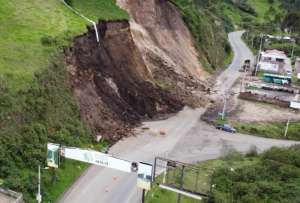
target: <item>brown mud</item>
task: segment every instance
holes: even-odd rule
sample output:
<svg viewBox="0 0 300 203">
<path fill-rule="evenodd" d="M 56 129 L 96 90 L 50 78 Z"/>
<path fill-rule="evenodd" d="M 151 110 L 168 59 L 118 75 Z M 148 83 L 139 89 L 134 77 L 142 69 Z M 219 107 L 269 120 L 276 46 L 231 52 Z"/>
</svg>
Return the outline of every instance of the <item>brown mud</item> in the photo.
<svg viewBox="0 0 300 203">
<path fill-rule="evenodd" d="M 181 64 L 181 59 L 171 54 L 172 50 L 167 51 L 168 58 L 166 61 L 165 55 L 142 50 L 131 29 L 129 21 L 117 21 L 99 22 L 98 27 L 101 42 L 97 43 L 95 37 L 95 32 L 90 26 L 87 33 L 75 38 L 72 47 L 65 50 L 65 58 L 74 96 L 80 108 L 81 116 L 84 121 L 92 131 L 94 135 L 101 135 L 107 139 L 114 142 L 130 134 L 132 128 L 140 124 L 142 120 L 159 118 L 162 115 L 179 112 L 185 105 L 193 107 L 197 107 L 205 105 L 209 99 L 205 96 L 209 89 L 200 78 L 198 67 L 189 67 L 189 69 Z M 174 54 L 178 54 L 179 47 L 174 50 Z M 164 29 L 171 30 L 174 28 L 169 26 Z M 193 69 L 198 71 L 198 75 L 192 72 Z M 171 12 L 177 12 L 173 6 Z M 159 12 L 169 12 L 163 10 Z M 175 59 L 171 62 L 167 60 Z M 169 38 L 166 34 L 165 38 Z"/>
</svg>

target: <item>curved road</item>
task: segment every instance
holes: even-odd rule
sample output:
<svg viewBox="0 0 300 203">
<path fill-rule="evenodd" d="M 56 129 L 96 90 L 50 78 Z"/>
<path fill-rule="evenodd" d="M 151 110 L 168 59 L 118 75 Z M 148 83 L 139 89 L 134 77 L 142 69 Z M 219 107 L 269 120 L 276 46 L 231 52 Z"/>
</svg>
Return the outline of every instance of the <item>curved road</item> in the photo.
<svg viewBox="0 0 300 203">
<path fill-rule="evenodd" d="M 273 146 L 289 146 L 296 143 L 292 141 L 286 141 L 262 138 L 248 135 L 236 134 L 231 134 L 217 130 L 213 127 L 200 120 L 200 116 L 204 113 L 205 109 L 192 109 L 186 108 L 174 116 L 166 120 L 149 122 L 145 122 L 142 126 L 150 129 L 143 132 L 142 128 L 137 129 L 138 136 L 127 138 L 119 142 L 110 149 L 110 153 L 121 158 L 137 161 L 153 162 L 155 156 L 163 156 L 180 161 L 189 163 L 213 159 L 217 158 L 223 155 L 228 149 L 233 148 L 241 152 L 247 152 L 252 146 L 256 146 L 259 152 L 261 152 Z M 58 203 L 141 203 L 141 192 L 136 186 L 136 174 L 128 174 L 113 170 L 96 166 L 91 166 L 62 197 Z M 229 39 L 235 54 L 233 62 L 227 70 L 226 70 L 218 77 L 215 89 L 220 96 L 230 89 L 236 80 L 241 75 L 238 71 L 245 59 L 252 59 L 253 55 L 241 39 L 242 31 L 229 33 Z M 166 135 L 159 135 L 159 130 L 164 130 Z"/>
</svg>

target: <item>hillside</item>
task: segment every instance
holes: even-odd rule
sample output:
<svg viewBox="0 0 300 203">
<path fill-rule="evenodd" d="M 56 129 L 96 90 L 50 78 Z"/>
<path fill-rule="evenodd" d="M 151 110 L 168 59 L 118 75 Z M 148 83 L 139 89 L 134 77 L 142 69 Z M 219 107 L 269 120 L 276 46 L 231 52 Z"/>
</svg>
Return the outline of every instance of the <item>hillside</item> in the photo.
<svg viewBox="0 0 300 203">
<path fill-rule="evenodd" d="M 234 29 L 234 24 L 243 21 L 246 14 L 234 2 L 217 0 L 213 1 L 197 0 L 193 1 L 177 0 L 144 1 L 140 0 L 119 1 L 111 0 L 68 0 L 69 4 L 89 18 L 97 22 L 100 35 L 100 44 L 96 43 L 94 31 L 88 23 L 65 7 L 61 1 L 57 0 L 44 1 L 40 0 L 6 1 L 0 0 L 0 55 L 0 127 L 0 182 L 4 182 L 2 186 L 22 192 L 27 202 L 33 202 L 36 191 L 36 169 L 38 165 L 45 166 L 46 142 L 53 142 L 74 146 L 99 148 L 99 144 L 94 143 L 94 135 L 101 135 L 112 143 L 130 134 L 132 128 L 140 124 L 142 120 L 156 118 L 179 111 L 184 105 L 195 107 L 206 105 L 208 101 L 206 94 L 210 91 L 210 72 L 221 70 L 231 58 L 231 51 L 227 41 L 227 33 Z M 66 166 L 56 171 L 44 172 L 43 188 L 45 200 L 54 201 L 64 190 L 87 167 L 77 163 L 67 162 Z M 53 185 L 58 189 L 54 192 Z"/>
<path fill-rule="evenodd" d="M 84 119 L 89 117 L 80 106 L 80 102 L 74 93 L 72 86 L 77 79 L 72 80 L 72 75 L 66 70 L 63 50 L 72 44 L 73 38 L 86 32 L 87 23 L 70 11 L 59 1 L 41 1 L 37 0 L 31 1 L 27 0 L 22 2 L 12 1 L 1 1 L 0 11 L 2 31 L 0 35 L 1 48 L 0 69 L 1 76 L 0 113 L 0 124 L 1 128 L 0 137 L 0 178 L 3 186 L 23 193 L 27 202 L 33 202 L 36 191 L 36 169 L 39 164 L 43 166 L 45 161 L 46 147 L 47 142 L 55 142 L 71 146 L 90 146 L 93 141 L 93 137 L 99 130 L 110 139 L 115 141 L 125 134 L 122 130 L 115 138 L 107 135 L 114 135 L 113 130 L 105 132 L 99 125 L 102 119 L 94 118 L 98 123 L 93 127 Z M 135 96 L 136 90 L 132 89 L 132 94 L 127 100 L 120 103 L 116 102 L 117 107 L 111 109 L 122 109 L 126 108 L 125 102 L 129 102 L 134 108 L 145 103 L 145 107 L 131 111 L 129 115 L 135 117 L 133 124 L 136 125 L 146 113 L 151 117 L 151 111 L 156 112 L 158 108 L 160 113 L 173 112 L 182 108 L 182 98 L 191 98 L 189 91 L 183 92 L 186 85 L 194 85 L 194 82 L 188 82 L 187 78 L 190 73 L 183 77 L 178 73 L 170 74 L 183 81 L 184 86 L 175 88 L 173 94 L 182 92 L 181 99 L 176 99 L 173 110 L 164 111 L 171 103 L 167 96 L 162 96 L 156 93 L 156 89 L 160 89 L 162 95 L 168 95 L 167 85 L 164 81 L 154 80 L 143 85 L 154 93 L 153 100 L 147 101 L 148 96 L 144 92 L 147 88 L 138 91 L 147 97 L 136 102 L 131 99 Z M 77 163 L 71 162 L 57 171 L 44 172 L 43 190 L 45 200 L 53 201 L 80 173 L 85 168 Z M 85 15 L 95 20 L 119 20 L 128 19 L 127 13 L 117 7 L 114 0 L 86 1 L 86 4 L 75 0 L 71 3 Z M 138 88 L 138 84 L 131 83 L 137 79 L 134 75 L 129 77 L 129 87 Z M 111 121 L 115 118 L 102 113 L 103 120 Z M 130 125 L 126 119 L 122 118 L 119 122 L 123 125 Z M 143 60 L 138 51 L 135 57 L 139 61 Z M 133 67 L 139 64 L 142 68 L 144 63 L 135 61 Z M 120 116 L 122 112 L 116 111 L 114 115 Z M 163 102 L 160 108 L 155 101 Z M 66 173 L 70 175 L 67 179 L 63 178 Z M 175 83 L 174 79 L 170 78 L 169 82 Z M 203 85 L 199 85 L 200 90 L 203 91 Z M 53 185 L 59 189 L 54 192 Z M 127 33 L 129 41 L 131 33 Z M 141 81 L 148 79 L 143 76 Z M 128 95 L 126 88 L 123 93 Z M 127 60 L 132 60 L 130 55 Z M 111 102 L 105 101 L 106 105 Z M 87 129 L 86 124 L 91 128 Z M 108 107 L 105 111 L 112 108 Z"/>
<path fill-rule="evenodd" d="M 0 124 L 1 128 L 0 137 L 0 179 L 4 181 L 3 186 L 22 192 L 27 202 L 33 202 L 36 191 L 36 171 L 38 164 L 45 165 L 46 143 L 50 141 L 76 146 L 86 146 L 92 142 L 91 133 L 81 121 L 79 109 L 72 96 L 64 63 L 64 57 L 62 51 L 63 47 L 70 45 L 73 37 L 86 32 L 87 23 L 71 12 L 58 0 L 45 1 L 35 0 L 15 1 L 1 1 L 0 12 L 1 29 L 0 40 L 1 45 L 0 52 L 0 84 Z M 121 19 L 128 18 L 127 14 L 116 6 L 114 1 L 100 0 L 94 8 L 104 9 L 108 13 L 91 13 L 96 19 Z M 71 163 L 68 169 L 62 169 L 54 173 L 45 173 L 42 187 L 49 188 L 56 183 L 55 179 L 60 179 L 62 171 L 77 168 L 79 164 Z M 46 199 L 53 200 L 50 196 L 44 194 Z M 76 174 L 70 171 L 65 173 Z"/>
</svg>

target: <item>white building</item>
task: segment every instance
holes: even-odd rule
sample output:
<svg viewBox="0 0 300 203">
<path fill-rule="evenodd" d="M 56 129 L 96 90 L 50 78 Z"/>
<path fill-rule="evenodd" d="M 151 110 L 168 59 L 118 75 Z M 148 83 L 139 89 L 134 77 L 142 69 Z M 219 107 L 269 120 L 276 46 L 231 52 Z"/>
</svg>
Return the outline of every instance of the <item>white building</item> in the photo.
<svg viewBox="0 0 300 203">
<path fill-rule="evenodd" d="M 258 67 L 261 71 L 270 73 L 287 74 L 291 74 L 292 72 L 291 62 L 284 52 L 276 50 L 268 50 L 264 52 L 261 52 L 259 59 Z"/>
</svg>

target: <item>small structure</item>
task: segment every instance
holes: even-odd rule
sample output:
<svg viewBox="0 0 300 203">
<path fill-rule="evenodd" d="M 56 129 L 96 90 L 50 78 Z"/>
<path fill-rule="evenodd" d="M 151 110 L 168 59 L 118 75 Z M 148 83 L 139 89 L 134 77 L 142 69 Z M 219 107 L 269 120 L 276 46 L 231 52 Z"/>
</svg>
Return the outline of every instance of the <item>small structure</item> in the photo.
<svg viewBox="0 0 300 203">
<path fill-rule="evenodd" d="M 295 98 L 290 103 L 290 108 L 297 109 L 295 110 L 300 110 L 300 95 L 298 94 L 296 94 Z"/>
<path fill-rule="evenodd" d="M 290 59 L 288 58 L 284 52 L 276 50 L 268 50 L 266 51 L 261 53 L 259 57 L 258 67 L 261 71 L 269 73 L 284 74 L 291 75 L 292 73 L 292 68 Z"/>
<path fill-rule="evenodd" d="M 297 75 L 297 79 L 300 80 L 300 58 L 297 58 L 295 64 L 295 68 Z"/>
<path fill-rule="evenodd" d="M 0 187 L 0 202 L 3 203 L 24 203 L 23 199 L 23 195 L 20 193 L 15 192 L 11 190 L 7 190 Z"/>
<path fill-rule="evenodd" d="M 263 80 L 268 83 L 272 83 L 280 85 L 290 85 L 292 83 L 292 79 L 291 76 L 287 76 L 279 75 L 274 74 L 264 73 Z"/>
</svg>

